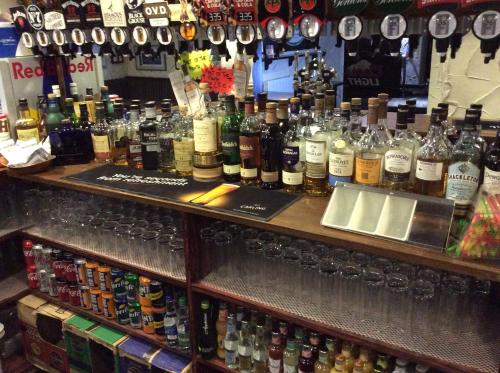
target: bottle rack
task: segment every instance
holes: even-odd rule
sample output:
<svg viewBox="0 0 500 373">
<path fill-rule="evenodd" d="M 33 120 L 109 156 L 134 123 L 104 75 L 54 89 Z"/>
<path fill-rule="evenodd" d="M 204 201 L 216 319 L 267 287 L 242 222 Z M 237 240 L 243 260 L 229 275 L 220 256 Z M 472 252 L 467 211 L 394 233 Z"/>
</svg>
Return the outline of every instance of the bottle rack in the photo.
<svg viewBox="0 0 500 373">
<path fill-rule="evenodd" d="M 466 261 L 449 257 L 435 250 L 407 242 L 395 241 L 320 226 L 321 214 L 327 206 L 327 199 L 304 197 L 271 220 L 267 222 L 206 209 L 181 203 L 171 202 L 130 193 L 114 191 L 96 186 L 73 182 L 63 177 L 80 172 L 95 166 L 91 164 L 56 168 L 36 175 L 12 175 L 18 179 L 170 208 L 181 212 L 184 220 L 186 280 L 180 282 L 170 276 L 160 278 L 166 282 L 186 286 L 188 296 L 192 351 L 197 351 L 197 331 L 200 302 L 208 296 L 267 313 L 278 319 L 286 321 L 330 335 L 336 336 L 379 351 L 391 354 L 449 372 L 497 372 L 500 361 L 497 352 L 500 348 L 500 341 L 486 330 L 480 330 L 475 334 L 460 335 L 460 329 L 453 335 L 423 335 L 416 331 L 414 335 L 393 335 L 389 333 L 371 333 L 380 326 L 376 324 L 368 328 L 362 329 L 352 320 L 344 319 L 333 311 L 320 308 L 304 308 L 279 292 L 258 292 L 233 278 L 222 278 L 218 276 L 214 261 L 203 245 L 198 233 L 209 217 L 273 232 L 333 244 L 337 244 L 363 252 L 385 256 L 411 263 L 472 276 L 493 281 L 493 292 L 497 292 L 500 279 L 500 265 L 484 261 Z M 232 372 L 216 359 L 208 361 L 201 359 L 197 353 L 192 353 L 194 372 L 209 372 L 213 371 Z M 29 238 L 38 239 L 72 252 L 80 249 L 28 229 L 19 233 Z M 120 266 L 160 279 L 157 274 L 135 265 L 115 262 Z M 113 265 L 114 259 L 98 256 L 94 258 Z M 490 325 L 492 331 L 500 329 L 500 325 Z"/>
</svg>

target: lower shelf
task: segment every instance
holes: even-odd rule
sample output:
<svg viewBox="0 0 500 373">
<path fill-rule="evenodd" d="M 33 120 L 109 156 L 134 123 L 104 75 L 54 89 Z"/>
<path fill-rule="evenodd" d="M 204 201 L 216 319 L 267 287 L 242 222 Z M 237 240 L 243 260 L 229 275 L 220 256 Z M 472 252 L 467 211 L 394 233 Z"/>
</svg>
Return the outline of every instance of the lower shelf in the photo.
<svg viewBox="0 0 500 373">
<path fill-rule="evenodd" d="M 140 329 L 135 329 L 128 325 L 124 325 L 120 324 L 114 320 L 107 319 L 102 315 L 98 315 L 88 310 L 68 304 L 59 300 L 58 298 L 55 298 L 46 293 L 41 292 L 38 290 L 32 290 L 33 294 L 50 302 L 58 305 L 75 313 L 89 318 L 109 327 L 116 329 L 133 337 L 139 338 L 146 341 L 151 344 L 185 357 L 191 358 L 191 354 L 187 352 L 183 352 L 169 346 L 162 342 L 154 335 L 148 334 Z"/>
<path fill-rule="evenodd" d="M 405 326 L 406 332 L 389 322 L 385 325 L 353 317 L 349 312 L 341 314 L 332 307 L 322 307 L 312 302 L 304 302 L 279 291 L 267 291 L 252 289 L 237 278 L 222 278 L 210 274 L 201 282 L 192 284 L 192 289 L 196 292 L 272 315 L 274 317 L 329 335 L 333 335 L 363 346 L 452 373 L 462 372 L 467 373 L 497 373 L 500 365 L 500 337 L 498 333 L 500 326 L 499 318 L 496 316 L 496 323 L 488 323 L 478 331 L 460 327 L 452 332 L 425 329 L 425 331 Z"/>
<path fill-rule="evenodd" d="M 28 294 L 30 290 L 27 284 L 27 277 L 26 272 L 22 271 L 6 278 L 0 282 L 0 307 L 11 302 L 13 302 Z"/>
<path fill-rule="evenodd" d="M 212 368 L 212 369 L 225 373 L 236 373 L 239 371 L 237 370 L 231 369 L 226 367 L 224 361 L 221 361 L 223 360 L 217 358 L 213 358 L 208 360 L 204 359 L 199 356 L 196 357 L 196 362 L 200 365 Z M 199 368 L 197 369 L 201 372 L 204 371 Z"/>
</svg>

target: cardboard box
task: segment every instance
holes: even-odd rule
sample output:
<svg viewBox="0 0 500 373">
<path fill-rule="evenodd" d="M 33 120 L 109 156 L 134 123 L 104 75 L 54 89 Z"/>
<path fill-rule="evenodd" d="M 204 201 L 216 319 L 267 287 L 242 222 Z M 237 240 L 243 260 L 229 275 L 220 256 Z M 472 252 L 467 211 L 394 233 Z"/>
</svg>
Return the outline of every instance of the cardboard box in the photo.
<svg viewBox="0 0 500 373">
<path fill-rule="evenodd" d="M 99 325 L 95 322 L 84 318 L 78 315 L 74 315 L 63 322 L 64 339 L 69 361 L 70 372 L 85 373 L 92 373 L 89 341 L 88 332 Z"/>
<path fill-rule="evenodd" d="M 120 371 L 119 365 L 118 346 L 128 338 L 126 334 L 106 326 L 100 325 L 88 332 L 91 365 L 92 373 L 119 373 Z"/>
<path fill-rule="evenodd" d="M 44 299 L 37 297 L 33 295 L 28 295 L 18 300 L 17 306 L 17 310 L 18 318 L 21 322 L 27 325 L 36 326 L 36 310 L 43 305 L 47 303 Z"/>
<path fill-rule="evenodd" d="M 158 348 L 142 340 L 131 337 L 119 345 L 120 367 L 120 373 L 126 373 L 130 372 L 139 373 L 151 373 L 151 366 L 150 361 L 155 353 L 158 351 Z"/>
<path fill-rule="evenodd" d="M 152 366 L 151 371 L 155 373 L 157 372 L 180 373 L 189 373 L 191 370 L 191 360 L 187 358 L 166 350 L 160 349 L 152 356 L 151 363 Z"/>
</svg>

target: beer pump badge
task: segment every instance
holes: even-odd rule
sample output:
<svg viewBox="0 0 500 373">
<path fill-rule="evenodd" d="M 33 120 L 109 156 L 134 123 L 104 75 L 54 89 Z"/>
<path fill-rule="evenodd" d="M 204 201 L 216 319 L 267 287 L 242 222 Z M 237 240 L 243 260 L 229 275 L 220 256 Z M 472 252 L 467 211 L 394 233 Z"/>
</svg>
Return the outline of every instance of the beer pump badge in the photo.
<svg viewBox="0 0 500 373">
<path fill-rule="evenodd" d="M 40 8 L 36 5 L 34 4 L 30 4 L 26 9 L 27 18 L 31 26 L 34 30 L 42 30 L 44 26 L 44 15 Z"/>
</svg>

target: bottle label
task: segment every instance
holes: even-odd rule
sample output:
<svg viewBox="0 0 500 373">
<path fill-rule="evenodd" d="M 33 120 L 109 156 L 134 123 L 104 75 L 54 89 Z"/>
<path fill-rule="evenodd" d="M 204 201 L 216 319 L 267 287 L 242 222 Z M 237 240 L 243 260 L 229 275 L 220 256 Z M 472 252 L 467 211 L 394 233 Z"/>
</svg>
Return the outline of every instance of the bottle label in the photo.
<svg viewBox="0 0 500 373">
<path fill-rule="evenodd" d="M 306 162 L 311 163 L 322 164 L 326 164 L 326 152 L 325 150 L 326 146 L 326 142 L 322 142 L 308 141 L 306 140 L 305 148 L 306 152 Z"/>
<path fill-rule="evenodd" d="M 258 174 L 258 169 L 256 168 L 245 168 L 241 167 L 240 170 L 242 179 L 243 178 L 257 178 Z"/>
<path fill-rule="evenodd" d="M 283 170 L 282 173 L 282 180 L 285 185 L 302 185 L 303 183 L 303 173 L 301 172 L 288 172 Z"/>
<path fill-rule="evenodd" d="M 287 165 L 288 166 L 293 166 L 297 164 L 299 162 L 300 158 L 300 148 L 297 146 L 285 146 L 283 149 L 282 153 L 283 157 L 283 163 Z"/>
<path fill-rule="evenodd" d="M 260 151 L 259 136 L 239 136 L 239 144 L 241 163 L 241 177 L 246 178 L 256 178 L 258 174 L 258 167 L 260 160 Z"/>
<path fill-rule="evenodd" d="M 240 98 L 244 98 L 246 94 L 247 86 L 247 73 L 245 69 L 235 69 L 237 68 L 233 69 L 234 79 L 234 89 L 235 97 Z"/>
<path fill-rule="evenodd" d="M 224 340 L 225 336 L 223 335 L 217 335 L 217 343 L 218 349 L 224 350 Z"/>
<path fill-rule="evenodd" d="M 330 176 L 337 177 L 341 177 L 351 179 L 352 177 L 354 165 L 354 154 L 342 154 L 330 152 L 329 155 L 329 172 Z"/>
<path fill-rule="evenodd" d="M 164 156 L 168 157 L 172 154 L 173 156 L 173 138 L 169 137 L 160 137 L 159 140 L 160 150 L 163 155 Z"/>
<path fill-rule="evenodd" d="M 239 345 L 238 348 L 238 354 L 241 356 L 251 356 L 252 352 L 252 350 L 251 346 L 245 346 Z"/>
<path fill-rule="evenodd" d="M 174 148 L 175 166 L 177 171 L 182 172 L 192 172 L 193 162 L 194 143 L 193 139 L 184 139 L 180 141 L 174 141 Z"/>
<path fill-rule="evenodd" d="M 448 171 L 448 177 L 446 193 L 446 198 L 454 200 L 458 204 L 466 205 L 472 203 L 479 184 L 480 169 L 474 164 L 465 160 L 465 162 L 456 162 L 450 165 Z"/>
<path fill-rule="evenodd" d="M 270 373 L 281 373 L 281 360 L 275 359 L 273 359 L 269 357 L 268 362 L 268 368 Z"/>
<path fill-rule="evenodd" d="M 429 162 L 417 160 L 416 167 L 416 171 L 415 175 L 417 179 L 428 181 L 440 181 L 442 178 L 443 166 L 444 166 L 442 162 Z"/>
<path fill-rule="evenodd" d="M 483 183 L 486 185 L 500 185 L 500 171 L 494 171 L 490 169 L 487 167 L 485 167 L 484 172 L 484 178 Z"/>
<path fill-rule="evenodd" d="M 284 373 L 297 373 L 297 366 L 290 365 L 284 364 Z"/>
<path fill-rule="evenodd" d="M 109 159 L 111 155 L 110 150 L 109 139 L 107 135 L 99 135 L 91 134 L 94 151 L 96 159 Z"/>
<path fill-rule="evenodd" d="M 239 155 L 239 135 L 234 133 L 226 133 L 221 136 L 221 138 L 222 152 L 224 156 L 230 157 L 234 157 L 236 155 L 240 156 Z"/>
<path fill-rule="evenodd" d="M 40 142 L 38 128 L 34 128 L 24 129 L 17 128 L 16 131 L 18 140 L 25 141 L 35 138 L 38 144 L 39 140 Z"/>
<path fill-rule="evenodd" d="M 278 171 L 269 172 L 263 171 L 261 171 L 261 178 L 262 182 L 270 183 L 273 182 L 278 182 L 279 180 L 279 175 Z"/>
<path fill-rule="evenodd" d="M 380 183 L 381 159 L 364 159 L 356 157 L 355 162 L 355 182 L 360 184 L 371 185 L 376 185 Z"/>
<path fill-rule="evenodd" d="M 252 355 L 252 359 L 255 361 L 262 361 L 264 357 L 264 354 L 259 350 L 253 350 Z"/>
<path fill-rule="evenodd" d="M 217 151 L 217 129 L 216 120 L 210 117 L 206 117 L 202 119 L 194 119 L 193 122 L 194 146 L 196 152 L 213 152 Z"/>
<path fill-rule="evenodd" d="M 228 175 L 232 175 L 240 173 L 240 166 L 239 164 L 235 165 L 231 165 L 223 164 L 223 173 Z"/>
<path fill-rule="evenodd" d="M 390 181 L 395 182 L 402 182 L 409 181 L 412 162 L 412 151 L 406 151 L 403 149 L 399 149 L 397 150 L 388 150 L 385 155 L 384 170 L 384 177 Z"/>
</svg>

